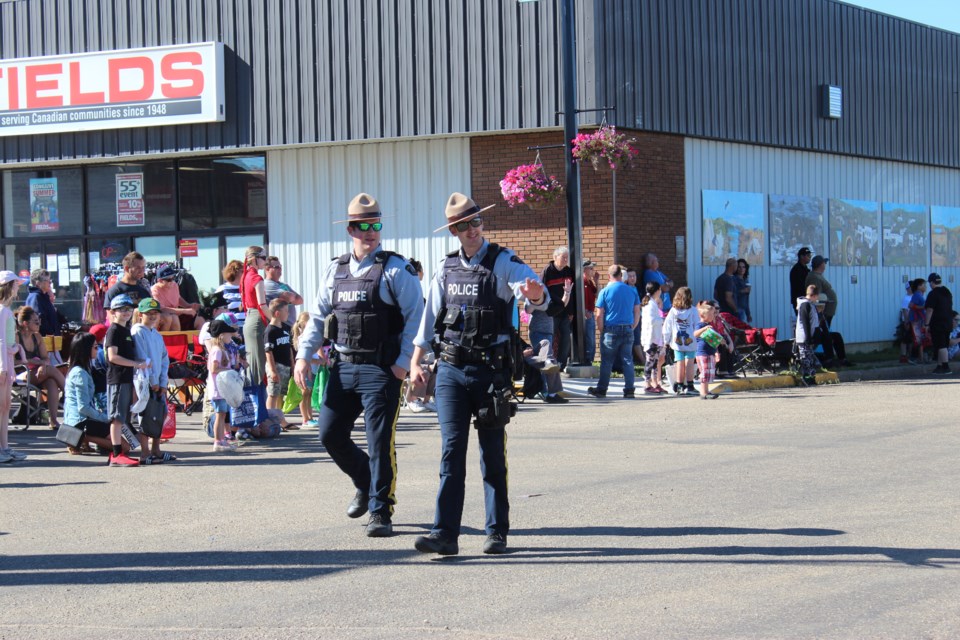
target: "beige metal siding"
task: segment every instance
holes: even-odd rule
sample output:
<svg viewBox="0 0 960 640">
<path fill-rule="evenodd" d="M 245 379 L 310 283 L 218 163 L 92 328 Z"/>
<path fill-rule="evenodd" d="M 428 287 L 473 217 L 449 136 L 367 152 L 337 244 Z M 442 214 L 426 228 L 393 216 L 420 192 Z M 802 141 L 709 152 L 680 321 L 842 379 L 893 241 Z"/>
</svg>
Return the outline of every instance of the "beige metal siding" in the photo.
<svg viewBox="0 0 960 640">
<path fill-rule="evenodd" d="M 713 282 L 723 268 L 702 266 L 702 190 L 724 190 L 782 195 L 813 196 L 824 199 L 837 198 L 934 206 L 960 206 L 960 170 L 925 167 L 917 165 L 692 139 L 685 142 L 688 245 L 688 278 L 695 299 L 713 296 Z M 927 277 L 931 270 L 928 249 L 927 264 L 921 267 L 845 267 L 828 265 L 825 276 L 836 289 L 840 304 L 834 326 L 850 342 L 891 342 L 904 287 L 902 278 Z M 751 266 L 751 305 L 755 326 L 778 326 L 780 336 L 792 338 L 789 305 L 789 266 Z M 960 268 L 937 268 L 955 296 L 960 296 Z M 822 247 L 826 246 L 829 220 L 827 216 Z M 851 284 L 851 276 L 857 276 L 858 283 Z M 769 264 L 769 235 L 766 250 Z"/>
<path fill-rule="evenodd" d="M 272 151 L 267 156 L 270 185 L 268 192 L 270 252 L 282 258 L 288 283 L 312 305 L 319 283 L 318 274 L 329 261 L 352 249 L 345 225 L 332 223 L 345 218 L 348 203 L 358 192 L 366 192 L 377 198 L 385 215 L 382 236 L 382 247 L 421 260 L 429 277 L 445 252 L 455 248 L 455 239 L 448 233 L 433 233 L 444 221 L 443 209 L 452 191 L 471 192 L 469 140 L 463 137 L 426 141 L 356 144 Z"/>
</svg>

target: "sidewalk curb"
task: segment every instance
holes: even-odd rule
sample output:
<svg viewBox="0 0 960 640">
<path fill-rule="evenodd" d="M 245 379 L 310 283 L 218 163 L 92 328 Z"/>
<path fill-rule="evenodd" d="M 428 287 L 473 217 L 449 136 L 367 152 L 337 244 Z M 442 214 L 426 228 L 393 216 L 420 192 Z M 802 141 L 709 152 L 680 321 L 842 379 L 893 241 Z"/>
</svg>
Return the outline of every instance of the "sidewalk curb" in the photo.
<svg viewBox="0 0 960 640">
<path fill-rule="evenodd" d="M 790 375 L 775 375 L 725 380 L 713 383 L 710 388 L 712 392 L 730 393 L 737 392 L 784 388 L 799 386 L 796 378 Z M 817 384 L 835 384 L 841 381 L 837 373 L 828 371 L 816 374 Z"/>
<path fill-rule="evenodd" d="M 898 365 L 868 369 L 843 370 L 839 372 L 841 382 L 852 382 L 882 380 L 915 379 L 919 378 L 932 379 L 942 378 L 931 373 L 936 363 L 924 365 Z M 941 377 L 948 380 L 956 377 L 956 374 Z"/>
</svg>

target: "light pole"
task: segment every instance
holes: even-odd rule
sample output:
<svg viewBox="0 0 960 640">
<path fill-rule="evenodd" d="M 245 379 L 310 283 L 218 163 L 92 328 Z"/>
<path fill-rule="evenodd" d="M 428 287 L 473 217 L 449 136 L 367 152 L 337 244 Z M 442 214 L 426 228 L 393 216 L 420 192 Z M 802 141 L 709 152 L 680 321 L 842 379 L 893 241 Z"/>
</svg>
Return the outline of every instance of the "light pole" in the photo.
<svg viewBox="0 0 960 640">
<path fill-rule="evenodd" d="M 566 213 L 567 237 L 571 266 L 575 274 L 574 285 L 576 308 L 573 327 L 574 337 L 574 357 L 575 363 L 589 366 L 593 364 L 584 362 L 584 299 L 582 253 L 582 220 L 579 165 L 573 161 L 572 142 L 577 134 L 577 86 L 576 63 L 576 24 L 574 10 L 574 0 L 555 0 L 560 6 L 561 51 L 563 86 L 562 112 L 564 119 L 564 151 L 566 187 Z M 522 3 L 539 0 L 517 0 Z"/>
<path fill-rule="evenodd" d="M 582 256 L 582 219 L 579 165 L 575 163 L 572 154 L 572 142 L 577 134 L 576 34 L 575 29 L 574 0 L 559 0 L 561 7 L 561 44 L 563 72 L 563 80 L 564 152 L 566 165 L 567 231 L 571 265 L 575 273 L 574 284 L 576 306 L 573 328 L 574 336 L 573 345 L 575 350 L 573 356 L 575 363 L 589 366 L 593 363 L 584 363 L 584 298 Z"/>
</svg>

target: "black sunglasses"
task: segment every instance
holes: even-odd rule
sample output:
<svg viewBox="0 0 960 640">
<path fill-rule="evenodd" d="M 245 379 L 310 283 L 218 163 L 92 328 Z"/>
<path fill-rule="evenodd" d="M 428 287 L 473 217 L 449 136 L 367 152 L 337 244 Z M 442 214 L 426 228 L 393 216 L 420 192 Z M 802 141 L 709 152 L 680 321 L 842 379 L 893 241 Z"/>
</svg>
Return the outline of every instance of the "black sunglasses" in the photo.
<svg viewBox="0 0 960 640">
<path fill-rule="evenodd" d="M 384 223 L 378 222 L 375 223 L 351 223 L 352 227 L 361 231 L 366 232 L 372 229 L 373 231 L 380 232 Z"/>
<path fill-rule="evenodd" d="M 454 227 L 458 232 L 464 232 L 470 227 L 476 228 L 480 227 L 483 223 L 483 219 L 479 216 L 469 221 L 461 222 L 455 224 Z"/>
</svg>

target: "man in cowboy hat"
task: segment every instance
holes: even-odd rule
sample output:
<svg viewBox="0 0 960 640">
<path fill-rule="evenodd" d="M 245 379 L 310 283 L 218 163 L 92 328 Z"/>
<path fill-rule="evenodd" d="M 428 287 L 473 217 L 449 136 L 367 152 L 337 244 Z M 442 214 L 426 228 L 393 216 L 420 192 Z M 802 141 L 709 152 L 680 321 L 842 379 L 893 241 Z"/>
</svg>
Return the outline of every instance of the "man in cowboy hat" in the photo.
<svg viewBox="0 0 960 640">
<path fill-rule="evenodd" d="M 505 426 L 510 414 L 503 390 L 512 388 L 509 343 L 516 297 L 528 300 L 535 309 L 544 310 L 549 302 L 543 285 L 532 270 L 510 250 L 485 241 L 481 213 L 493 207 L 480 208 L 469 197 L 456 192 L 449 197 L 445 212 L 447 223 L 435 231 L 447 230 L 459 240 L 461 248 L 447 255 L 429 286 L 425 311 L 416 336 L 411 368 L 411 380 L 425 382 L 427 376 L 419 364 L 436 336 L 441 340 L 441 355 L 436 377 L 435 395 L 442 440 L 441 470 L 435 521 L 430 535 L 417 537 L 414 547 L 423 553 L 458 554 L 471 417 L 476 417 L 485 498 L 487 539 L 482 550 L 486 553 L 505 553 L 509 523 Z"/>
<path fill-rule="evenodd" d="M 348 517 L 357 518 L 370 511 L 370 517 L 365 530 L 367 537 L 391 536 L 396 476 L 395 434 L 402 382 L 411 366 L 412 342 L 423 311 L 422 289 L 417 274 L 403 257 L 381 249 L 382 216 L 379 203 L 371 196 L 361 192 L 349 203 L 347 219 L 335 223 L 346 223 L 353 250 L 334 260 L 325 270 L 310 320 L 300 338 L 294 374 L 297 384 L 305 390 L 310 372 L 310 358 L 320 348 L 325 337 L 333 341 L 332 364 L 323 403 L 317 419 L 320 439 L 333 460 L 353 481 L 357 492 L 347 508 Z M 359 448 L 350 437 L 354 422 L 364 411 L 368 454 Z"/>
</svg>

